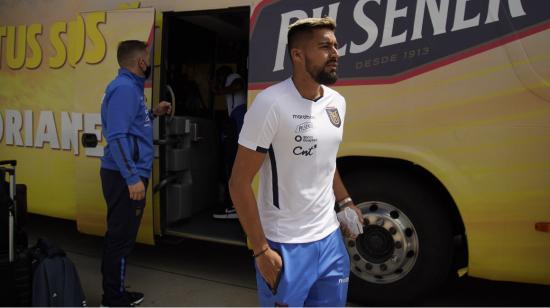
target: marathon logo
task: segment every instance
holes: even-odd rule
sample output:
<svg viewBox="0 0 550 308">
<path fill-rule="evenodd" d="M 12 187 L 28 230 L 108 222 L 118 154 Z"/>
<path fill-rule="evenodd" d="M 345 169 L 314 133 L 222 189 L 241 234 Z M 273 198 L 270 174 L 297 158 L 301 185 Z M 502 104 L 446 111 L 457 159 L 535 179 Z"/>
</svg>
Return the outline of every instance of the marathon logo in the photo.
<svg viewBox="0 0 550 308">
<path fill-rule="evenodd" d="M 291 73 L 291 65 L 286 46 L 288 26 L 301 18 L 330 16 L 338 23 L 336 34 L 340 47 L 339 84 L 371 84 L 394 83 L 499 46 L 509 42 L 550 28 L 550 2 L 529 0 L 350 0 L 343 1 L 326 0 L 264 0 L 256 7 L 251 20 L 251 51 L 250 80 L 252 89 L 260 89 L 287 78 Z"/>
<path fill-rule="evenodd" d="M 314 116 L 309 115 L 305 114 L 307 115 L 294 115 L 292 116 L 294 120 L 295 119 L 314 119 Z"/>
</svg>

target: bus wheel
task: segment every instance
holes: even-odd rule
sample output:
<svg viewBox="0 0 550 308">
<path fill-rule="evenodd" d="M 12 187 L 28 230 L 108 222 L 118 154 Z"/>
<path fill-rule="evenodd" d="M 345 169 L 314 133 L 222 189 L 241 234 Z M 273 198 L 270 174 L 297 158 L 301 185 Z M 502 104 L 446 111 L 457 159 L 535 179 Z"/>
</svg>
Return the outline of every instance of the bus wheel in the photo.
<svg viewBox="0 0 550 308">
<path fill-rule="evenodd" d="M 346 185 L 357 206 L 361 209 L 365 222 L 363 233 L 354 240 L 345 240 L 351 262 L 351 276 L 349 289 L 350 301 L 363 304 L 394 305 L 406 304 L 417 301 L 424 295 L 433 291 L 447 279 L 451 269 L 453 254 L 452 225 L 445 204 L 441 202 L 434 192 L 413 177 L 395 173 L 376 171 L 367 171 L 353 173 L 344 177 Z"/>
</svg>

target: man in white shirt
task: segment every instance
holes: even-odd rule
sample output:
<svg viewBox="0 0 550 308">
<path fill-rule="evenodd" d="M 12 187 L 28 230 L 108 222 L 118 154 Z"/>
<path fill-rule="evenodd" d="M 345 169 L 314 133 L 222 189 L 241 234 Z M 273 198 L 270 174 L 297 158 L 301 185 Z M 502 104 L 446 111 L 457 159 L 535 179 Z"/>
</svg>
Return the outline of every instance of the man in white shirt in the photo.
<svg viewBox="0 0 550 308">
<path fill-rule="evenodd" d="M 218 95 L 225 95 L 228 114 L 230 118 L 236 116 L 235 112 L 246 105 L 246 90 L 243 78 L 239 74 L 234 72 L 229 66 L 224 65 L 216 70 L 216 82 L 213 87 L 213 92 Z M 241 122 L 238 128 L 242 127 L 242 119 L 240 119 Z"/>
<path fill-rule="evenodd" d="M 224 65 L 216 70 L 216 82 L 213 87 L 213 93 L 220 95 L 225 95 L 226 102 L 229 119 L 224 126 L 222 133 L 222 141 L 226 180 L 231 177 L 231 171 L 235 158 L 237 150 L 237 139 L 243 125 L 244 117 L 246 110 L 246 90 L 243 78 L 238 74 L 233 72 L 230 67 Z M 226 208 L 217 211 L 213 214 L 213 218 L 218 219 L 237 219 L 238 217 L 235 209 L 228 198 L 226 201 Z"/>
<path fill-rule="evenodd" d="M 241 223 L 252 247 L 256 264 L 259 301 L 262 306 L 342 306 L 346 304 L 350 265 L 334 206 L 336 202 L 341 208 L 350 207 L 358 220 L 363 223 L 362 215 L 349 196 L 336 169 L 337 150 L 342 139 L 346 108 L 344 98 L 337 92 L 325 86 L 335 83 L 337 79 L 338 54 L 334 20 L 327 18 L 311 18 L 298 21 L 289 27 L 288 38 L 288 48 L 293 66 L 292 77 L 259 93 L 247 113 L 239 139 L 239 147 L 230 182 L 230 193 Z M 260 185 L 257 203 L 251 186 L 254 176 L 260 171 Z M 347 235 L 349 231 L 345 226 L 341 228 Z"/>
</svg>

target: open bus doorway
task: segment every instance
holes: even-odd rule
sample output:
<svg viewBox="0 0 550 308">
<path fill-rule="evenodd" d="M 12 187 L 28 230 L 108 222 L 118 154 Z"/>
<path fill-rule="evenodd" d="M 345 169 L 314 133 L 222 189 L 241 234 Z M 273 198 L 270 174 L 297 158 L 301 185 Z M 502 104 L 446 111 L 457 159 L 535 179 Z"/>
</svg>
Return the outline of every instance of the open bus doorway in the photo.
<svg viewBox="0 0 550 308">
<path fill-rule="evenodd" d="M 160 182 L 156 185 L 161 197 L 161 227 L 165 235 L 184 237 L 241 245 L 245 245 L 246 239 L 237 219 L 225 220 L 216 220 L 211 216 L 215 211 L 232 206 L 227 186 L 229 164 L 225 158 L 227 152 L 227 136 L 226 129 L 230 120 L 225 96 L 214 93 L 212 85 L 216 77 L 216 73 L 221 67 L 228 68 L 242 77 L 244 96 L 246 91 L 250 7 L 219 10 L 190 12 L 166 12 L 163 17 L 163 35 L 160 94 L 163 99 L 172 100 L 175 108 L 173 117 L 168 117 L 160 123 Z M 232 142 L 237 142 L 236 138 Z"/>
</svg>

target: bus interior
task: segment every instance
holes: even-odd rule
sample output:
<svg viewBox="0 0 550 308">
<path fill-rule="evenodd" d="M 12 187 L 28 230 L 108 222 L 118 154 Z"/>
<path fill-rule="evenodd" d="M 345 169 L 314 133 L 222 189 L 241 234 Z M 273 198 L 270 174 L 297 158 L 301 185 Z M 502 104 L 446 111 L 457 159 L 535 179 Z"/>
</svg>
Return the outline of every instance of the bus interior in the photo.
<svg viewBox="0 0 550 308">
<path fill-rule="evenodd" d="M 155 193 L 160 193 L 160 220 L 162 235 L 212 241 L 237 245 L 246 245 L 246 237 L 237 219 L 218 220 L 212 217 L 213 212 L 232 206 L 227 184 L 230 170 L 229 166 L 231 147 L 237 148 L 237 137 L 232 131 L 224 95 L 218 95 L 211 89 L 216 77 L 216 70 L 223 66 L 229 67 L 243 78 L 244 92 L 246 98 L 250 7 L 239 7 L 230 9 L 189 12 L 165 12 L 163 18 L 162 48 L 160 80 L 160 100 L 172 101 L 174 109 L 171 116 L 163 117 L 159 123 L 159 139 L 154 142 L 159 145 L 160 171 L 160 179 L 154 188 Z"/>
</svg>

